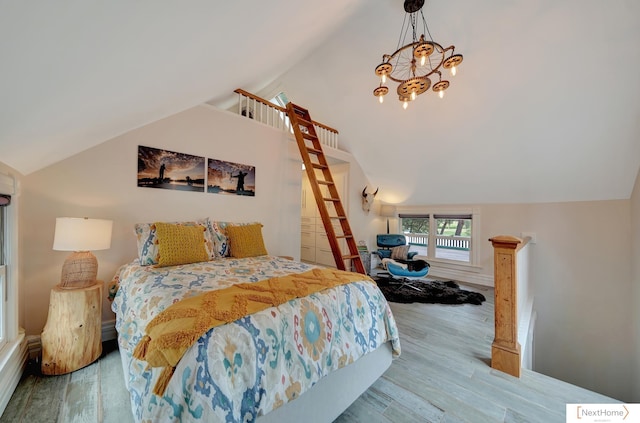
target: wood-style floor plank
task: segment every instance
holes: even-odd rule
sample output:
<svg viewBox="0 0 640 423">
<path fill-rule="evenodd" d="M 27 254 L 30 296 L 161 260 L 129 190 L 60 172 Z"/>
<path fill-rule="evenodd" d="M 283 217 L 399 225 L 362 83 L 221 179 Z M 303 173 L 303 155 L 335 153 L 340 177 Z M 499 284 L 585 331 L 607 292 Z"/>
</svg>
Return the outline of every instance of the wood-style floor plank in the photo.
<svg viewBox="0 0 640 423">
<path fill-rule="evenodd" d="M 565 403 L 605 403 L 618 401 L 528 370 L 523 370 L 519 379 L 491 369 L 490 354 L 493 337 L 493 292 L 491 288 L 468 285 L 462 287 L 483 293 L 488 300 L 481 305 L 400 304 L 390 303 L 399 329 L 402 352 L 383 376 L 379 379 L 337 419 L 337 423 L 391 423 L 414 422 L 455 423 L 525 423 L 565 423 Z M 99 361 L 70 375 L 56 376 L 40 376 L 37 367 L 29 366 L 0 421 L 5 422 L 38 422 L 129 423 L 134 421 L 130 409 L 130 398 L 125 388 L 121 363 L 116 342 L 104 342 L 104 353 Z"/>
</svg>

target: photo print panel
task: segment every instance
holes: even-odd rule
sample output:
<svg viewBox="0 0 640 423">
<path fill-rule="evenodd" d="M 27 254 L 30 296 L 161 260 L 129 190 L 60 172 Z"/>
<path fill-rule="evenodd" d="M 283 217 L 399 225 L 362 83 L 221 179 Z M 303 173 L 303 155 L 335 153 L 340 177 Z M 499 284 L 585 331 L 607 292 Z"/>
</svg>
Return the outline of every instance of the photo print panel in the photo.
<svg viewBox="0 0 640 423">
<path fill-rule="evenodd" d="M 186 191 L 204 192 L 205 184 L 205 158 L 197 156 L 144 146 L 138 146 L 138 167 L 137 184 L 139 187 L 168 189 Z"/>
<path fill-rule="evenodd" d="M 212 193 L 248 196 L 255 196 L 255 167 L 253 166 L 218 160 L 214 159 L 208 159 L 207 176 L 207 192 Z"/>
</svg>

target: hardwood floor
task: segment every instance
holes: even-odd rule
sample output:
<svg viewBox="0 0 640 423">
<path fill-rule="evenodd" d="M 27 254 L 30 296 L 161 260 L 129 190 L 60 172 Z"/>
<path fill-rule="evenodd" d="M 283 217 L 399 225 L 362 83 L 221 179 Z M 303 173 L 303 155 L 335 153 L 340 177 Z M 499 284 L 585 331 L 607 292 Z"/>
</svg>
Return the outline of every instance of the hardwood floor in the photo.
<svg viewBox="0 0 640 423">
<path fill-rule="evenodd" d="M 599 403 L 620 402 L 612 399 L 525 369 L 520 379 L 490 369 L 490 349 L 493 338 L 493 289 L 468 285 L 467 289 L 482 292 L 488 300 L 480 306 L 469 305 L 407 304 L 390 303 L 400 331 L 402 354 L 381 378 L 337 419 L 336 423 L 461 422 L 481 423 L 486 422 L 565 422 L 565 403 Z M 125 423 L 132 422 L 128 394 L 124 387 L 122 370 L 116 344 L 112 341 L 105 342 L 103 355 L 100 360 L 85 368 L 67 375 L 52 377 L 40 376 L 37 368 L 29 367 L 2 416 L 0 422 L 112 422 Z"/>
</svg>

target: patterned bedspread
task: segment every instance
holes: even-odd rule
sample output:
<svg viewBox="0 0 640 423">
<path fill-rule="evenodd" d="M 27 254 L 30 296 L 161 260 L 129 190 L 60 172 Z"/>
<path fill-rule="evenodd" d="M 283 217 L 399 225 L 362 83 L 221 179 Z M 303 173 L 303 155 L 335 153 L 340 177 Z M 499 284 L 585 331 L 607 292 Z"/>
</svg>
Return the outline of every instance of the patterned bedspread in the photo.
<svg viewBox="0 0 640 423">
<path fill-rule="evenodd" d="M 146 363 L 132 357 L 132 351 L 144 334 L 145 325 L 162 310 L 181 299 L 212 289 L 218 289 L 242 282 L 254 282 L 276 276 L 307 271 L 314 266 L 272 256 L 240 259 L 227 258 L 201 263 L 161 268 L 139 265 L 137 260 L 119 269 L 120 288 L 111 307 L 117 316 L 116 327 L 135 419 L 140 422 L 176 421 L 231 422 L 250 421 L 296 398 L 329 373 L 350 363 L 390 340 L 395 355 L 401 353 L 397 328 L 388 304 L 375 284 L 368 282 L 357 282 L 326 290 L 261 311 L 228 324 L 211 329 L 185 352 L 162 398 L 151 393 L 161 370 L 148 368 Z"/>
</svg>

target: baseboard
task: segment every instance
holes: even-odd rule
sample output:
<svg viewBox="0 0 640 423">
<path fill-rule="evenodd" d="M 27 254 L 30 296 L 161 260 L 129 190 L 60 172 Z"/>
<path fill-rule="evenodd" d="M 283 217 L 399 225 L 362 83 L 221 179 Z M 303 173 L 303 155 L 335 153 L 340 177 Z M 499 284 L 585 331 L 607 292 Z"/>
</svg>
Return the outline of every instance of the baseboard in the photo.
<svg viewBox="0 0 640 423">
<path fill-rule="evenodd" d="M 28 359 L 33 360 L 39 360 L 41 353 L 42 348 L 40 335 L 31 335 L 27 337 Z M 111 320 L 102 322 L 101 334 L 103 342 L 113 340 L 117 338 L 117 332 L 115 328 L 115 319 Z"/>
<path fill-rule="evenodd" d="M 0 388 L 0 415 L 3 414 L 21 378 L 26 366 L 27 358 L 27 342 L 25 338 L 24 332 L 20 332 L 18 338 L 4 347 L 0 359 Z"/>
<path fill-rule="evenodd" d="M 102 341 L 108 341 L 112 340 L 117 339 L 117 332 L 115 328 L 115 319 L 110 320 L 102 322 Z"/>
</svg>

